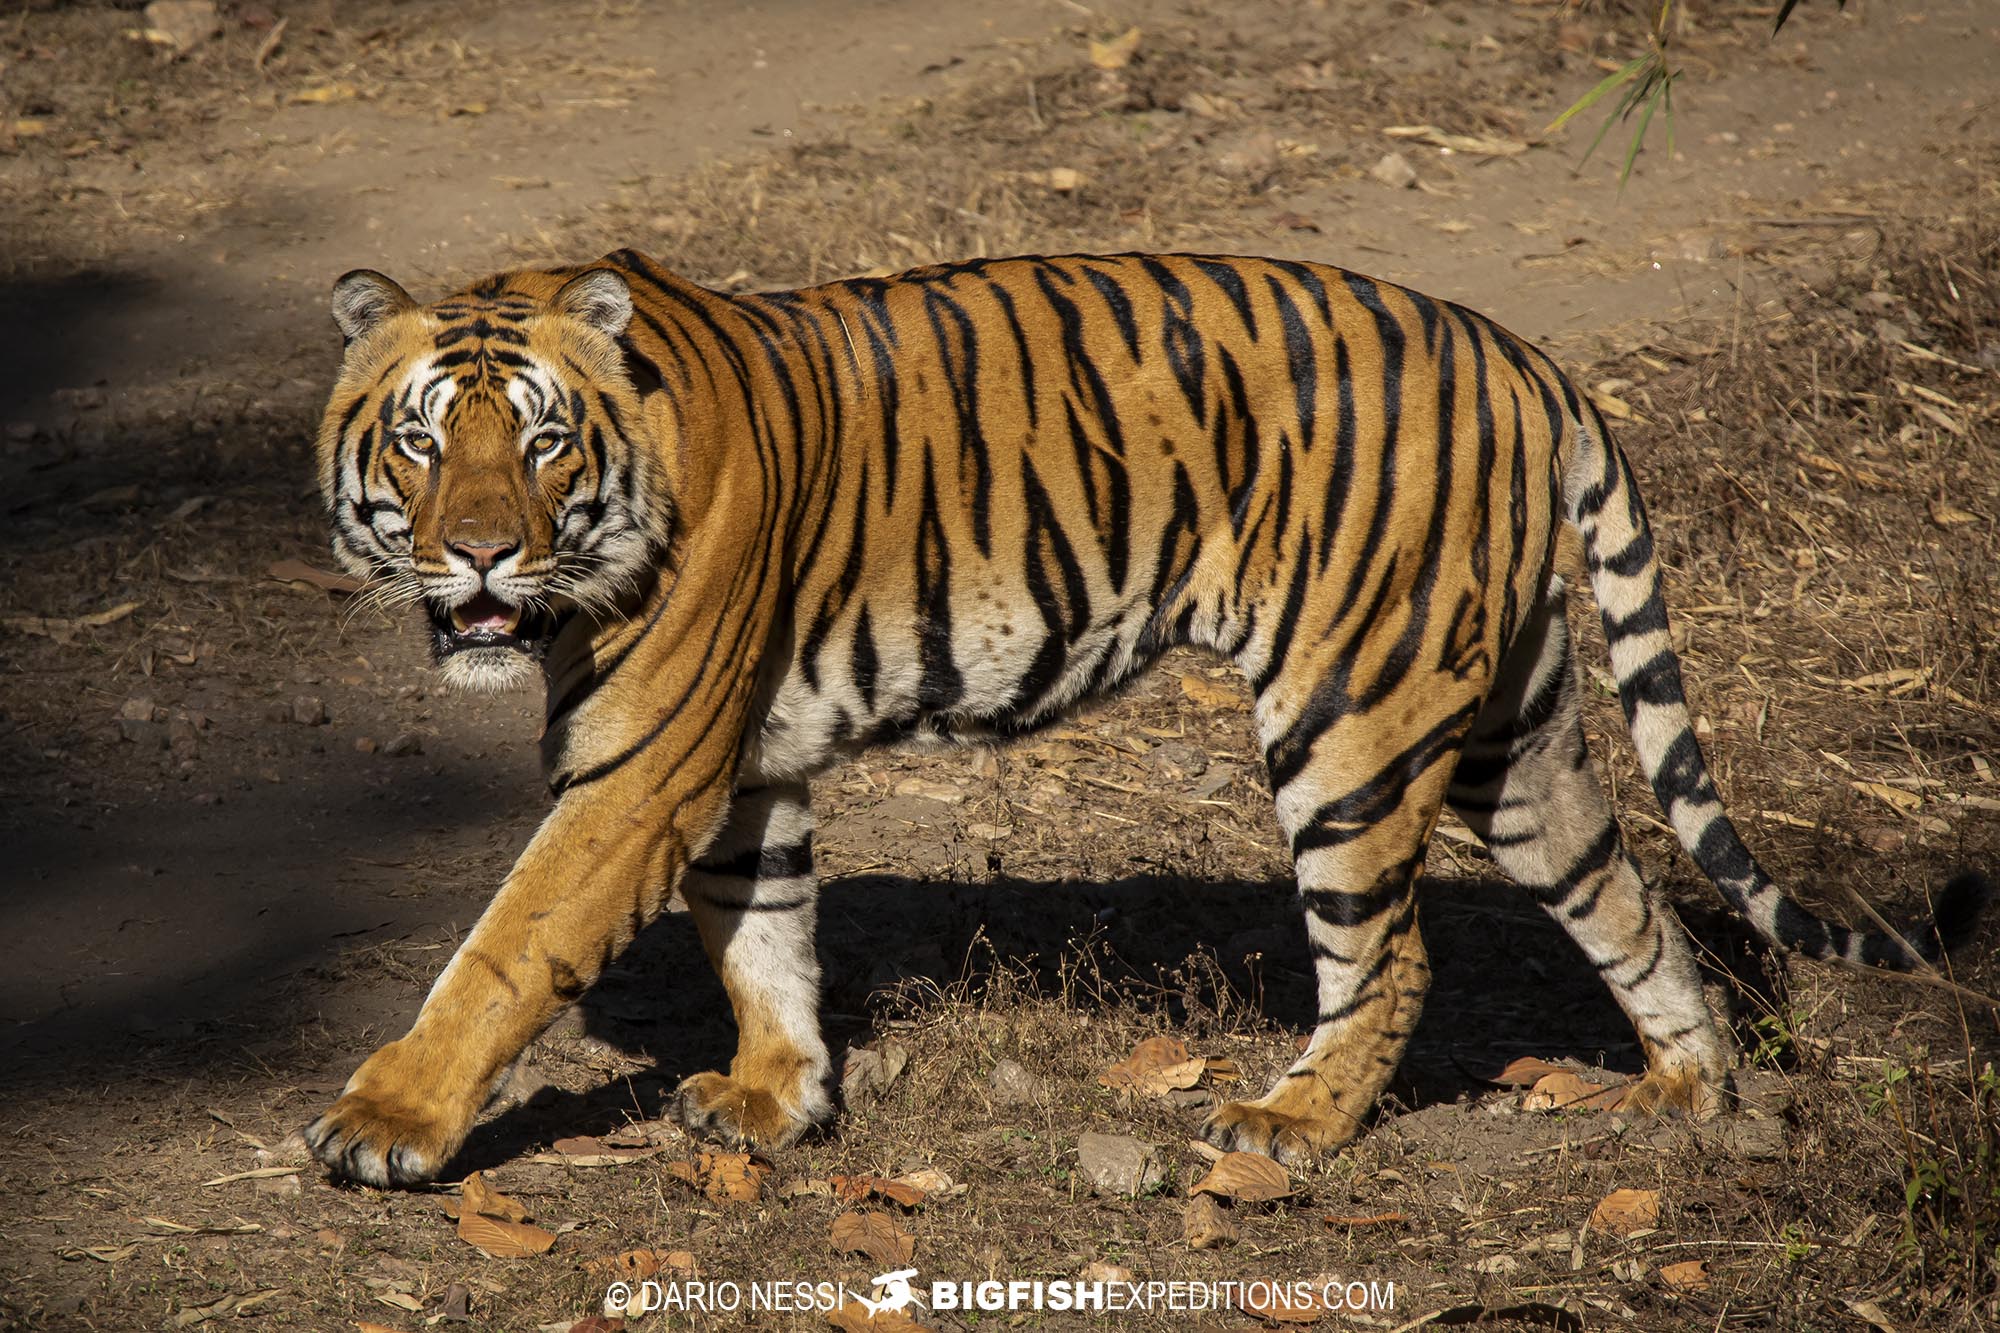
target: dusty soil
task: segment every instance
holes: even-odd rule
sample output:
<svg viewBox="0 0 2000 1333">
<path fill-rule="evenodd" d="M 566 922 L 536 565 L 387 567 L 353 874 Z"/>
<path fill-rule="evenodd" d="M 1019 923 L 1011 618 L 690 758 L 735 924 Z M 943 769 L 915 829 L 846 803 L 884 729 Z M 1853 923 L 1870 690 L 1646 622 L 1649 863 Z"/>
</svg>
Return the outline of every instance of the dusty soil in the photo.
<svg viewBox="0 0 2000 1333">
<path fill-rule="evenodd" d="M 2000 27 L 1979 0 L 1803 6 L 1774 44 L 1768 11 L 1697 4 L 1682 39 L 1676 149 L 1656 129 L 1621 196 L 1615 152 L 1578 171 L 1576 134 L 1539 142 L 1539 129 L 1638 44 L 1642 19 L 1614 5 L 843 0 L 835 5 L 223 4 L 220 33 L 177 57 L 128 36 L 136 11 L 26 5 L 0 21 L 0 1325 L 142 1329 L 253 1318 L 273 1325 L 564 1327 L 598 1308 L 608 1276 L 587 1265 L 637 1247 L 682 1252 L 705 1279 L 845 1280 L 862 1291 L 888 1265 L 829 1245 L 832 1177 L 934 1166 L 965 1190 L 927 1199 L 913 1214 L 914 1264 L 930 1278 L 1073 1277 L 1093 1263 L 1141 1279 L 1320 1276 L 1398 1283 L 1396 1308 L 1325 1316 L 1358 1326 L 1982 1328 L 2000 1322 L 1991 1013 L 1948 991 L 1790 967 L 1750 949 L 1672 846 L 1622 746 L 1615 706 L 1595 699 L 1629 837 L 1711 953 L 1715 994 L 1749 1053 L 1742 1109 L 1711 1126 L 1524 1110 L 1524 1090 L 1496 1081 L 1517 1056 L 1614 1075 L 1638 1068 L 1629 1028 L 1556 931 L 1448 827 L 1438 837 L 1424 905 L 1438 985 L 1393 1101 L 1351 1150 L 1267 1205 L 1236 1204 L 1234 1245 L 1193 1250 L 1183 1237 L 1191 1185 L 1207 1165 L 1186 1143 L 1227 1066 L 1171 1097 L 1114 1093 L 1097 1076 L 1142 1037 L 1173 1033 L 1202 1058 L 1228 1060 L 1252 1084 L 1283 1063 L 1311 1011 L 1286 867 L 1232 677 L 1177 656 L 1123 700 L 996 756 L 873 756 L 821 782 L 826 1022 L 835 1045 L 905 1051 L 908 1066 L 829 1136 L 780 1155 L 754 1204 L 718 1202 L 672 1170 L 698 1150 L 649 1120 L 678 1078 L 726 1059 L 733 1038 L 718 989 L 684 921 L 665 918 L 538 1047 L 462 1160 L 562 1234 L 532 1258 L 489 1258 L 439 1211 L 449 1197 L 329 1186 L 316 1170 L 204 1183 L 296 1159 L 285 1139 L 397 1033 L 543 809 L 532 701 L 433 694 L 416 628 L 268 575 L 278 560 L 324 562 L 308 445 L 337 340 L 323 309 L 331 278 L 358 264 L 434 293 L 484 270 L 637 244 L 705 280 L 780 285 L 981 252 L 1213 248 L 1322 258 L 1408 282 L 1492 312 L 1567 358 L 1622 420 L 1664 538 L 1694 698 L 1724 792 L 1770 868 L 1825 911 L 1900 920 L 1962 864 L 2000 865 Z M 1085 1131 L 1159 1144 L 1163 1178 L 1135 1197 L 1093 1190 L 1078 1154 Z M 551 1144 L 640 1122 L 644 1159 L 583 1168 Z M 1658 1218 L 1632 1235 L 1587 1222 L 1614 1187 L 1658 1190 Z M 1992 992 L 1994 928 L 1961 954 L 1958 981 Z M 1089 45 L 1139 27 L 1127 67 L 1092 65 Z M 1389 136 L 1389 126 L 1480 136 L 1489 151 Z M 1396 189 L 1369 174 L 1387 152 L 1407 158 L 1416 185 Z M 824 1326 L 822 1315 L 763 1315 L 771 1327 Z M 936 1328 L 1001 1317 L 915 1313 Z"/>
</svg>

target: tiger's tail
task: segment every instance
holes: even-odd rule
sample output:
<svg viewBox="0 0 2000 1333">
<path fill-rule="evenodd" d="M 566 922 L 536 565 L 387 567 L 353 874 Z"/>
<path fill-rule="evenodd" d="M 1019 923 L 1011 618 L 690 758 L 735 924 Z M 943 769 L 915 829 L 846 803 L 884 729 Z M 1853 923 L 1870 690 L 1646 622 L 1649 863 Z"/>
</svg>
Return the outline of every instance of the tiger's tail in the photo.
<svg viewBox="0 0 2000 1333">
<path fill-rule="evenodd" d="M 1817 959 L 1910 972 L 1933 963 L 1970 935 L 1992 891 L 1988 879 L 1973 871 L 1955 876 L 1933 900 L 1934 917 L 1897 935 L 1831 924 L 1799 905 L 1770 878 L 1746 847 L 1720 801 L 1692 727 L 1678 659 L 1672 645 L 1653 536 L 1628 462 L 1593 405 L 1582 399 L 1577 416 L 1580 428 L 1564 472 L 1567 518 L 1580 532 L 1625 718 L 1644 772 L 1679 841 L 1736 912 L 1772 945 Z"/>
</svg>

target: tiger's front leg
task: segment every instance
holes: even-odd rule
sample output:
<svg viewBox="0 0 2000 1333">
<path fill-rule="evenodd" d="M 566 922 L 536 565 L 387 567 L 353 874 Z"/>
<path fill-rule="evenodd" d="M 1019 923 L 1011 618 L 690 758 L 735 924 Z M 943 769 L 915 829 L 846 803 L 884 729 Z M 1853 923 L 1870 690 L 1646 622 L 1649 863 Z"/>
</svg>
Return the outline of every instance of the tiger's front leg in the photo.
<svg viewBox="0 0 2000 1333">
<path fill-rule="evenodd" d="M 819 974 L 814 945 L 817 887 L 812 860 L 812 821 L 805 784 L 781 784 L 738 793 L 723 834 L 683 880 L 681 890 L 711 962 L 727 989 L 739 1032 L 738 1048 L 728 1073 L 702 1072 L 683 1081 L 673 1101 L 676 1115 L 689 1130 L 732 1146 L 781 1147 L 833 1113 L 826 1085 L 831 1067 L 818 1022 Z"/>
<path fill-rule="evenodd" d="M 336 1175 L 378 1186 L 403 1186 L 435 1179 L 458 1150 L 506 1069 L 562 1008 L 578 999 L 609 962 L 658 911 L 692 848 L 706 846 L 725 812 L 726 786 L 692 793 L 642 796 L 615 779 L 563 797 L 430 992 L 410 1032 L 376 1051 L 357 1070 L 334 1105 L 304 1130 L 314 1155 Z"/>
</svg>

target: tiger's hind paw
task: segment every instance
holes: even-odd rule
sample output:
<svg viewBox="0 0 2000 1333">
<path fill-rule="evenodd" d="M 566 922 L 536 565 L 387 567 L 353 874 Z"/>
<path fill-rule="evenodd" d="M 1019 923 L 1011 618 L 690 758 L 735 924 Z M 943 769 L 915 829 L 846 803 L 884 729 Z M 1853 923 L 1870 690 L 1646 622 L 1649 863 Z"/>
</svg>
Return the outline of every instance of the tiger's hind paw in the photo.
<svg viewBox="0 0 2000 1333">
<path fill-rule="evenodd" d="M 681 1083 L 669 1103 L 670 1114 L 692 1134 L 733 1148 L 774 1149 L 789 1145 L 829 1114 L 831 1108 L 799 1095 L 788 1099 L 714 1071 L 692 1075 Z"/>
</svg>

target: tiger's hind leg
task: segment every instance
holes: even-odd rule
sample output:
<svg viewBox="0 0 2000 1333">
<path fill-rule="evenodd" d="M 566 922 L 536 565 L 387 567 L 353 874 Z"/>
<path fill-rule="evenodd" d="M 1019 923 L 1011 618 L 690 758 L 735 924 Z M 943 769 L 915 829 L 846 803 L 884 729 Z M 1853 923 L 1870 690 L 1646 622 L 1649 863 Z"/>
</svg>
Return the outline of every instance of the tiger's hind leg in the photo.
<svg viewBox="0 0 2000 1333">
<path fill-rule="evenodd" d="M 1210 1142 L 1227 1149 L 1262 1152 L 1288 1162 L 1335 1150 L 1353 1138 L 1397 1067 L 1422 1010 L 1431 975 L 1419 928 L 1415 889 L 1430 835 L 1442 807 L 1454 756 L 1479 703 L 1473 685 L 1439 676 L 1433 687 L 1401 692 L 1381 710 L 1420 701 L 1401 727 L 1386 728 L 1379 709 L 1339 717 L 1320 734 L 1304 739 L 1266 719 L 1266 740 L 1280 821 L 1290 839 L 1318 988 L 1318 1016 L 1308 1047 L 1264 1097 L 1218 1107 L 1203 1129 Z"/>
<path fill-rule="evenodd" d="M 1658 892 L 1644 883 L 1622 845 L 1620 831 L 1585 743 L 1560 577 L 1552 577 L 1545 596 L 1502 661 L 1499 678 L 1457 766 L 1448 797 L 1453 808 L 1483 841 L 1497 865 L 1528 892 L 1566 930 L 1605 981 L 1638 1033 L 1649 1067 L 1627 1104 L 1642 1111 L 1681 1109 L 1703 1115 L 1718 1109 L 1727 1081 L 1727 1059 L 1706 1004 L 1685 930 Z"/>
<path fill-rule="evenodd" d="M 804 784 L 783 784 L 737 794 L 722 835 L 684 877 L 681 890 L 711 962 L 725 985 L 739 1031 L 739 1045 L 728 1074 L 705 1072 L 686 1078 L 674 1096 L 674 1114 L 690 1131 L 732 1145 L 771 1148 L 785 1145 L 833 1112 L 825 1085 L 831 1064 L 818 1027 L 819 974 L 814 944 L 817 886 L 811 851 L 812 817 Z"/>
</svg>

